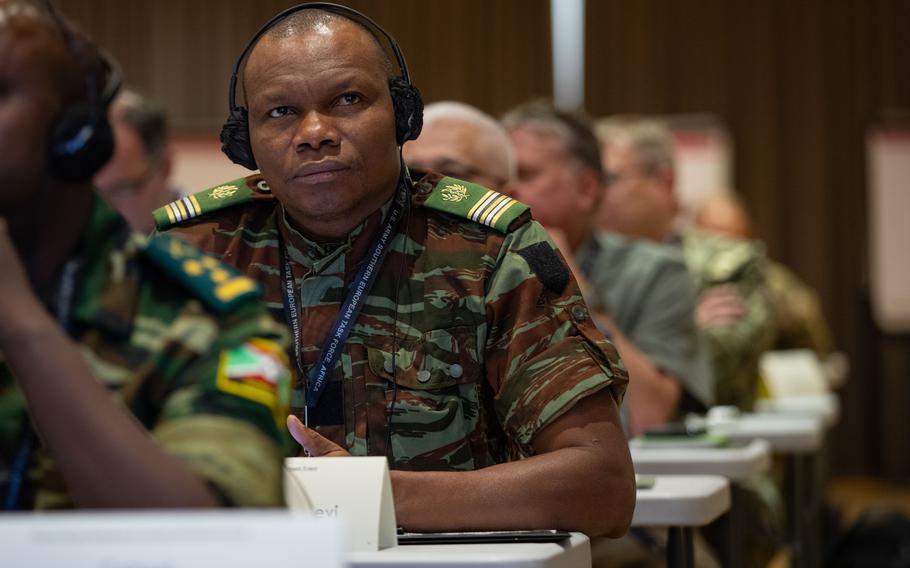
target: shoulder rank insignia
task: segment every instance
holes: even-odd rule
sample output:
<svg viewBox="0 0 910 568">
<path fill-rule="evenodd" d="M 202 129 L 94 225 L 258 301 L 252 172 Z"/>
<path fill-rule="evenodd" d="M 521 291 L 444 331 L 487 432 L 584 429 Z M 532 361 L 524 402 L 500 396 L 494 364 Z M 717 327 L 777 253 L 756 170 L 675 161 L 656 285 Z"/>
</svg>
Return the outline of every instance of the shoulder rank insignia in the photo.
<svg viewBox="0 0 910 568">
<path fill-rule="evenodd" d="M 160 231 L 194 218 L 229 207 L 250 202 L 254 193 L 254 187 L 263 192 L 269 192 L 268 187 L 259 173 L 243 178 L 241 178 L 183 197 L 155 210 L 153 214 L 156 228 Z"/>
<path fill-rule="evenodd" d="M 529 209 L 527 205 L 498 192 L 479 185 L 449 177 L 443 177 L 437 184 L 423 205 L 427 207 L 465 218 L 486 225 L 503 233 L 507 233 L 512 222 Z"/>
<path fill-rule="evenodd" d="M 144 252 L 157 266 L 192 290 L 205 304 L 217 313 L 223 314 L 228 312 L 237 305 L 252 297 L 260 297 L 261 291 L 257 283 L 177 237 L 165 234 L 158 234 L 148 239 Z"/>
</svg>

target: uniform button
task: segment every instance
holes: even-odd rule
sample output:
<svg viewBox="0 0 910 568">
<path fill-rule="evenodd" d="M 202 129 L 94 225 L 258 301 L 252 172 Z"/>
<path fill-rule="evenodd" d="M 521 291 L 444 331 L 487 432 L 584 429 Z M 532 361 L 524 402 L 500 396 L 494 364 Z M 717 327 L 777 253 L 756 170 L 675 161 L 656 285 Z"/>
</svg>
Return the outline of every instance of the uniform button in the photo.
<svg viewBox="0 0 910 568">
<path fill-rule="evenodd" d="M 260 191 L 265 192 L 270 192 L 270 188 L 268 184 L 265 180 L 261 180 L 257 183 L 257 187 Z"/>
<path fill-rule="evenodd" d="M 422 370 L 417 373 L 417 378 L 418 382 L 423 383 L 428 382 L 431 376 L 431 375 L 429 371 L 425 370 Z"/>
<path fill-rule="evenodd" d="M 577 304 L 571 308 L 571 312 L 573 317 L 576 321 L 584 321 L 587 317 L 587 311 L 585 307 L 579 304 Z"/>
<path fill-rule="evenodd" d="M 388 359 L 384 361 L 384 370 L 388 373 L 392 373 L 394 369 L 393 364 L 391 359 Z"/>
<path fill-rule="evenodd" d="M 463 367 L 457 363 L 450 366 L 449 373 L 451 377 L 456 379 L 460 378 L 463 374 Z"/>
</svg>

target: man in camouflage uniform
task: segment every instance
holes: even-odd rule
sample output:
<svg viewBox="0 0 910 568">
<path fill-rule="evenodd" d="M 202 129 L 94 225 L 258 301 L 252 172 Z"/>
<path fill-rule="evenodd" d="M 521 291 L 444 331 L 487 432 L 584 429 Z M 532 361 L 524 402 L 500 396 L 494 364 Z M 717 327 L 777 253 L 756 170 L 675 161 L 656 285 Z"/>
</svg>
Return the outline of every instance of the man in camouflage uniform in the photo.
<svg viewBox="0 0 910 568">
<path fill-rule="evenodd" d="M 89 169 L 63 178 L 48 150 L 55 113 L 66 106 L 86 101 L 87 84 L 97 80 L 116 90 L 94 47 L 60 19 L 19 0 L 0 0 L 0 82 L 6 89 L 0 100 L 0 176 L 6 189 L 0 195 L 0 404 L 0 486 L 5 508 L 128 507 L 272 506 L 281 504 L 281 465 L 286 446 L 283 426 L 290 385 L 284 354 L 286 336 L 258 303 L 256 284 L 177 239 L 165 237 L 151 241 L 131 233 L 125 221 L 91 191 Z M 100 164 L 111 152 L 99 137 L 93 155 Z M 103 114 L 107 101 L 93 101 Z M 102 133 L 102 121 L 92 126 Z"/>
<path fill-rule="evenodd" d="M 595 129 L 603 147 L 603 157 L 608 181 L 600 223 L 604 229 L 658 241 L 679 240 L 699 297 L 695 318 L 703 340 L 709 344 L 713 357 L 716 404 L 733 404 L 747 410 L 753 406 L 758 386 L 758 361 L 762 352 L 769 348 L 774 336 L 773 313 L 765 281 L 763 248 L 758 243 L 732 241 L 719 236 L 686 232 L 680 237 L 673 231 L 679 206 L 674 193 L 674 171 L 673 142 L 668 129 L 659 121 L 635 117 L 612 117 L 599 122 Z"/>
<path fill-rule="evenodd" d="M 564 527 L 599 534 L 621 534 L 630 522 L 634 499 L 633 471 L 616 411 L 628 379 L 612 346 L 596 331 L 574 281 L 543 229 L 531 219 L 526 206 L 474 184 L 429 173 L 414 183 L 401 166 L 386 55 L 371 33 L 344 15 L 309 9 L 290 16 L 271 28 L 252 49 L 243 72 L 251 148 L 261 174 L 220 185 L 155 212 L 157 226 L 180 234 L 262 283 L 273 315 L 284 322 L 300 313 L 299 365 L 290 431 L 310 455 L 387 455 L 390 460 L 398 523 L 413 530 Z M 358 269 L 375 258 L 371 252 L 385 221 L 404 209 L 366 300 L 315 407 L 305 412 L 307 376 L 318 364 L 325 340 L 351 288 L 359 289 Z M 516 452 L 527 459 L 507 461 Z"/>
<path fill-rule="evenodd" d="M 820 357 L 824 357 L 831 352 L 831 334 L 817 294 L 796 274 L 781 263 L 769 259 L 766 265 L 766 282 L 769 290 L 776 323 L 776 338 L 772 349 L 811 349 Z M 724 193 L 714 196 L 702 205 L 695 218 L 695 223 L 701 231 L 720 234 L 736 240 L 749 240 L 753 238 L 752 224 L 744 205 L 733 194 Z"/>
</svg>

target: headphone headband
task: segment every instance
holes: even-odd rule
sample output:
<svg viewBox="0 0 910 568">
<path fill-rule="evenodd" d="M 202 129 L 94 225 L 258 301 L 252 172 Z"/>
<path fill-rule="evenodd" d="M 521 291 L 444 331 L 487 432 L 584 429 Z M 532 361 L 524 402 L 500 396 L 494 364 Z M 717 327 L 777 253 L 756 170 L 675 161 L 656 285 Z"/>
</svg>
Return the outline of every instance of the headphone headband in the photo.
<svg viewBox="0 0 910 568">
<path fill-rule="evenodd" d="M 376 32 L 387 41 L 393 52 L 400 70 L 400 76 L 409 86 L 411 83 L 409 73 L 403 54 L 396 40 L 372 19 L 364 14 L 350 7 L 327 2 L 311 2 L 291 7 L 279 13 L 263 25 L 246 45 L 233 67 L 229 87 L 229 112 L 234 112 L 240 108 L 236 103 L 236 88 L 241 66 L 246 57 L 264 35 L 277 24 L 291 15 L 304 10 L 321 10 L 339 15 L 364 26 L 375 36 Z"/>
</svg>

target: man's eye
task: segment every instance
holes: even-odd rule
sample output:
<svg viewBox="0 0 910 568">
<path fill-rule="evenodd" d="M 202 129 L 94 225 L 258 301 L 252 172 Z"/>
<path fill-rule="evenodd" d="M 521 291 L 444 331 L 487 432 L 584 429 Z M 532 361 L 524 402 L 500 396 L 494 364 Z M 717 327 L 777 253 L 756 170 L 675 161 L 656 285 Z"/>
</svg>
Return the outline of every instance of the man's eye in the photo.
<svg viewBox="0 0 910 568">
<path fill-rule="evenodd" d="M 359 94 L 353 93 L 345 93 L 338 98 L 338 104 L 343 106 L 347 106 L 356 104 L 362 100 Z"/>
<path fill-rule="evenodd" d="M 284 106 L 274 108 L 269 111 L 269 116 L 273 118 L 277 118 L 282 117 L 288 115 L 291 111 L 290 107 Z"/>
</svg>

